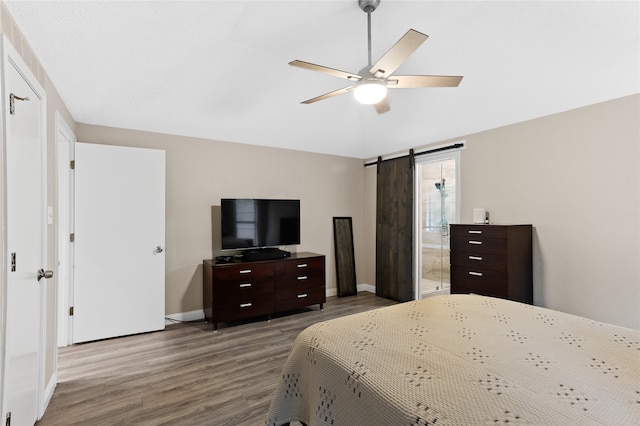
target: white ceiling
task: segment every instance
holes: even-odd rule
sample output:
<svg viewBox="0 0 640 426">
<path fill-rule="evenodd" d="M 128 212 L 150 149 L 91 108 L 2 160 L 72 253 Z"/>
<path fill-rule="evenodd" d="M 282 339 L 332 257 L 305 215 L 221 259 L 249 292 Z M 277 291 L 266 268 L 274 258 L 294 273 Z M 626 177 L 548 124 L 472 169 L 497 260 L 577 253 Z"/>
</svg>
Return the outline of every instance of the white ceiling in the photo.
<svg viewBox="0 0 640 426">
<path fill-rule="evenodd" d="M 375 63 L 410 27 L 431 36 L 398 70 L 397 74 L 464 75 L 459 88 L 397 89 L 389 91 L 390 112 L 378 116 L 372 106 L 358 105 L 350 93 L 305 106 L 300 101 L 349 85 L 344 80 L 287 65 L 293 58 L 355 73 L 367 64 L 367 19 L 355 0 L 325 1 L 233 1 L 117 1 L 5 1 L 10 11 L 77 122 L 365 158 L 427 144 L 640 92 L 640 3 L 636 1 L 416 1 L 383 0 L 372 16 L 372 56 Z"/>
</svg>

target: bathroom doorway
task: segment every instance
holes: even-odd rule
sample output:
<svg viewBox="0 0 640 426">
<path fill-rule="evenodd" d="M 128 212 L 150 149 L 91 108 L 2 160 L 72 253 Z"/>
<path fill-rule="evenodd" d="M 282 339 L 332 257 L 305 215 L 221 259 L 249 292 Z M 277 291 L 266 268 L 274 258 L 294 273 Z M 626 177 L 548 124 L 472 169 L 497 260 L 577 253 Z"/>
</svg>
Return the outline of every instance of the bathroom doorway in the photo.
<svg viewBox="0 0 640 426">
<path fill-rule="evenodd" d="M 431 155 L 416 159 L 416 228 L 417 232 L 416 245 L 417 270 L 416 275 L 416 299 L 450 292 L 450 247 L 449 224 L 459 222 L 458 208 L 459 204 L 459 166 L 459 151 L 443 154 Z"/>
</svg>

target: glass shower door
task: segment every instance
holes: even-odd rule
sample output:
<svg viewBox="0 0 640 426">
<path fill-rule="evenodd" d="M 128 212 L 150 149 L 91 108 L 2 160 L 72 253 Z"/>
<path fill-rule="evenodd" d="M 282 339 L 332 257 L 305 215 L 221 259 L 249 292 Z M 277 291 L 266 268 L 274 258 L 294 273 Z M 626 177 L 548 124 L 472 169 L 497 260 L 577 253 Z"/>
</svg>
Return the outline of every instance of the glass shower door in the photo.
<svg viewBox="0 0 640 426">
<path fill-rule="evenodd" d="M 456 158 L 446 158 L 417 163 L 418 181 L 419 212 L 418 217 L 420 230 L 417 256 L 419 265 L 417 289 L 417 298 L 423 298 L 431 295 L 448 293 L 450 287 L 449 224 L 457 218 L 456 185 Z"/>
</svg>

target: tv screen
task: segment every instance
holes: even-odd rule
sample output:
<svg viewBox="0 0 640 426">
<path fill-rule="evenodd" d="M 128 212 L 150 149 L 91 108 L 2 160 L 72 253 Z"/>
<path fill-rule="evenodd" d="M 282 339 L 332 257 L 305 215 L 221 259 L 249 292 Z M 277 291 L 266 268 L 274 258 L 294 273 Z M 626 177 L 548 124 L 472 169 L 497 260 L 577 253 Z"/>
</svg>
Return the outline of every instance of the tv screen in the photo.
<svg viewBox="0 0 640 426">
<path fill-rule="evenodd" d="M 240 249 L 262 247 L 273 247 L 287 245 L 300 244 L 300 200 L 264 199 L 221 199 L 221 242 L 222 249 Z"/>
</svg>

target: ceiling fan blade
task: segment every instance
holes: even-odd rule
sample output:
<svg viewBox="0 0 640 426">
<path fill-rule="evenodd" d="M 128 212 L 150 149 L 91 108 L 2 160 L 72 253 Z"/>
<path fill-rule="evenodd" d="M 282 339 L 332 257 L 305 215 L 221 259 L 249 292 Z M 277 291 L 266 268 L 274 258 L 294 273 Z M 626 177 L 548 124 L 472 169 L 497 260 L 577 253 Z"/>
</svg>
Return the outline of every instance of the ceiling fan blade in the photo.
<svg viewBox="0 0 640 426">
<path fill-rule="evenodd" d="M 417 88 L 440 87 L 457 87 L 460 83 L 463 77 L 464 76 L 445 76 L 423 75 L 416 75 L 412 76 L 390 76 L 387 81 L 387 86 L 391 88 Z"/>
<path fill-rule="evenodd" d="M 388 101 L 388 97 L 384 97 L 383 100 L 376 104 L 374 104 L 374 106 L 378 114 L 381 114 L 389 111 L 390 110 L 390 106 Z"/>
<path fill-rule="evenodd" d="M 349 86 L 342 88 L 322 95 L 300 102 L 304 104 L 309 104 L 329 98 L 345 93 L 353 89 L 355 87 L 353 86 Z"/>
<path fill-rule="evenodd" d="M 428 36 L 412 29 L 409 29 L 405 35 L 374 64 L 370 70 L 370 73 L 377 77 L 387 77 L 400 67 L 405 60 L 428 38 Z"/>
<path fill-rule="evenodd" d="M 320 72 L 341 78 L 356 81 L 360 80 L 361 76 L 351 73 L 327 67 L 319 65 L 298 60 L 294 60 L 289 63 L 290 65 L 314 71 Z"/>
</svg>

